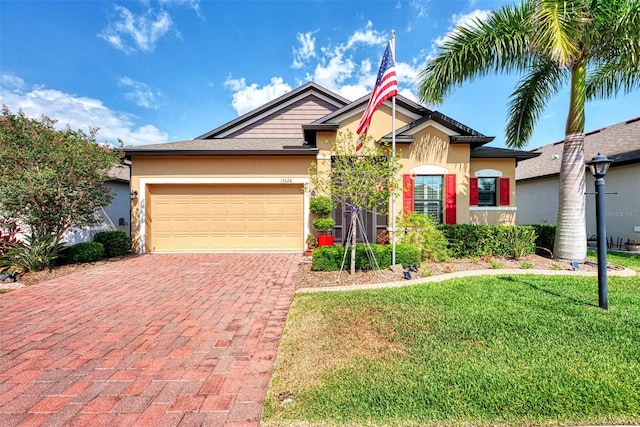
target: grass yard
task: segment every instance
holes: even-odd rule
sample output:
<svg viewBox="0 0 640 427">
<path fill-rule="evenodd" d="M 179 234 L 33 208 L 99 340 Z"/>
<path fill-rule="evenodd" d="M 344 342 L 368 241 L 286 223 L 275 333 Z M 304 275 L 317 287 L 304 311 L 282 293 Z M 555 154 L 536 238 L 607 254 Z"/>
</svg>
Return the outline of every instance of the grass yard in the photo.
<svg viewBox="0 0 640 427">
<path fill-rule="evenodd" d="M 609 277 L 609 311 L 598 309 L 598 278 L 526 275 L 468 278 L 404 288 L 364 291 L 297 294 L 291 308 L 263 415 L 263 423 L 268 426 L 341 426 L 483 425 L 640 424 L 640 278 Z M 617 255 L 609 254 L 609 261 L 640 270 L 640 256 L 624 256 L 621 263 Z"/>
</svg>

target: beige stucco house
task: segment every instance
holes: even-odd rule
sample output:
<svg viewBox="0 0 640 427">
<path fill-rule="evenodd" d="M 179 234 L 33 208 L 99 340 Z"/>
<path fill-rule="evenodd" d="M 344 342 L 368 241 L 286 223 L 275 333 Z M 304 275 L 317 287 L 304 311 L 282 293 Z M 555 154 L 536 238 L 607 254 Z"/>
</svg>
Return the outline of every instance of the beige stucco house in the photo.
<svg viewBox="0 0 640 427">
<path fill-rule="evenodd" d="M 615 243 L 629 239 L 640 241 L 640 116 L 629 120 L 585 133 L 585 162 L 590 160 L 600 152 L 614 161 L 605 177 L 605 191 L 612 194 L 605 195 L 606 227 L 608 236 Z M 556 224 L 558 205 L 559 176 L 564 140 L 531 150 L 539 156 L 520 162 L 516 170 L 516 179 L 518 198 L 518 211 L 517 224 Z M 587 236 L 595 235 L 596 231 L 594 178 L 587 169 L 586 176 L 586 187 L 587 195 L 586 212 Z"/>
<path fill-rule="evenodd" d="M 331 162 L 330 146 L 339 131 L 355 131 L 368 100 L 368 95 L 352 102 L 314 83 L 310 82 L 193 140 L 125 148 L 126 157 L 131 160 L 131 188 L 137 195 L 132 201 L 132 234 L 135 249 L 140 252 L 251 251 L 301 251 L 305 249 L 305 238 L 310 233 L 309 194 L 303 190 L 309 181 L 308 168 L 312 162 Z M 488 137 L 436 111 L 430 110 L 399 95 L 396 99 L 396 146 L 402 158 L 402 178 L 404 191 L 397 201 L 398 210 L 424 212 L 445 223 L 512 224 L 516 221 L 515 169 L 518 161 L 538 156 L 534 153 L 486 147 L 493 137 Z M 369 133 L 376 140 L 391 140 L 392 112 L 390 99 L 374 114 Z M 362 218 L 370 241 L 390 223 L 388 216 L 369 212 Z M 343 240 L 347 213 L 337 208 L 333 214 L 337 224 L 333 232 L 338 244 Z"/>
</svg>

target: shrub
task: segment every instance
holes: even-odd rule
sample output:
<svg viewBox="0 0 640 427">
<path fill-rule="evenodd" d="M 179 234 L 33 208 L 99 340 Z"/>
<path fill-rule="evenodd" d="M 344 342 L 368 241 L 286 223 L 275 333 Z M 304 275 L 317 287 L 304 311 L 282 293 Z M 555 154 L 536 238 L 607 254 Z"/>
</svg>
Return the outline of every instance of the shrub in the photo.
<svg viewBox="0 0 640 427">
<path fill-rule="evenodd" d="M 336 271 L 341 268 L 345 254 L 345 250 L 349 251 L 350 247 L 345 248 L 340 246 L 323 246 L 315 249 L 312 254 L 312 271 Z M 411 265 L 420 266 L 420 251 L 415 246 L 408 244 L 396 244 L 396 263 L 401 264 L 405 267 Z M 374 257 L 378 268 L 383 269 L 389 268 L 391 264 L 392 252 L 392 246 L 386 245 L 371 244 L 369 247 Z M 367 270 L 373 269 L 375 265 L 370 258 L 367 245 L 359 243 L 356 247 L 356 269 Z"/>
<path fill-rule="evenodd" d="M 69 263 L 85 263 L 99 261 L 104 257 L 104 248 L 102 244 L 98 242 L 83 242 L 81 243 L 75 244 L 69 247 L 68 258 Z"/>
<path fill-rule="evenodd" d="M 322 246 L 315 249 L 312 254 L 312 270 L 317 271 L 334 271 L 339 270 L 342 263 L 342 257 L 344 253 L 344 249 L 340 246 Z"/>
<path fill-rule="evenodd" d="M 0 218 L 0 258 L 13 246 L 18 243 L 17 237 L 16 236 L 20 231 L 16 221 L 10 218 Z"/>
<path fill-rule="evenodd" d="M 411 265 L 419 266 L 421 261 L 421 252 L 416 246 L 409 244 L 396 244 L 396 264 L 402 264 L 405 268 Z"/>
<path fill-rule="evenodd" d="M 326 215 L 330 214 L 332 210 L 332 206 L 331 199 L 327 196 L 317 196 L 310 199 L 309 209 L 311 213 L 319 215 Z"/>
<path fill-rule="evenodd" d="M 535 244 L 536 236 L 534 228 L 529 226 L 513 226 L 507 233 L 509 255 L 515 259 L 519 259 L 531 253 L 535 253 Z"/>
<path fill-rule="evenodd" d="M 319 217 L 321 218 L 317 218 L 313 219 L 312 224 L 313 228 L 317 231 L 323 232 L 327 232 L 332 229 L 335 225 L 335 221 L 333 218 L 329 217 Z"/>
<path fill-rule="evenodd" d="M 375 244 L 368 245 L 362 244 L 358 244 L 356 247 L 356 269 L 369 270 L 378 268 L 380 269 L 387 268 L 391 265 L 392 249 L 390 246 Z"/>
<path fill-rule="evenodd" d="M 399 240 L 401 243 L 413 245 L 419 249 L 421 260 L 439 261 L 445 261 L 450 258 L 447 239 L 442 231 L 438 229 L 435 223 L 431 217 L 417 213 L 410 213 L 412 214 L 400 216 L 397 227 L 404 230 L 400 232 Z"/>
<path fill-rule="evenodd" d="M 113 231 L 102 231 L 95 234 L 93 241 L 102 244 L 104 248 L 104 256 L 108 258 L 111 257 L 126 255 L 131 249 L 131 238 L 123 231 L 115 230 Z"/>
<path fill-rule="evenodd" d="M 534 252 L 535 231 L 524 231 L 532 230 L 532 226 L 510 226 L 458 224 L 454 225 L 441 225 L 437 228 L 443 232 L 448 242 L 448 248 L 453 258 L 466 258 L 500 256 L 521 256 Z"/>
<path fill-rule="evenodd" d="M 21 242 L 16 243 L 11 246 L 3 257 L 0 266 L 16 266 L 25 272 L 34 271 L 38 271 L 50 267 L 59 254 L 63 247 L 60 243 L 56 244 L 53 235 L 43 240 L 39 240 L 32 236 L 28 236 Z"/>
<path fill-rule="evenodd" d="M 538 224 L 534 224 L 530 226 L 534 228 L 536 235 L 536 242 L 535 240 L 536 252 L 537 254 L 547 256 L 552 255 L 555 237 L 556 229 L 556 225 Z"/>
</svg>

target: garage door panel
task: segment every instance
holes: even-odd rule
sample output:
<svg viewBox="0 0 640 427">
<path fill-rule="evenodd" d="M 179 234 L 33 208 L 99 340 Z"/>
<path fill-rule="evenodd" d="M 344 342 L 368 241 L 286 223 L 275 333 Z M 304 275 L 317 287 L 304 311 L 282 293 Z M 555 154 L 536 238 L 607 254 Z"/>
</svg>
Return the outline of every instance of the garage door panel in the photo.
<svg viewBox="0 0 640 427">
<path fill-rule="evenodd" d="M 303 194 L 300 186 L 294 185 L 174 185 L 149 185 L 148 232 L 151 251 L 188 251 L 243 250 L 302 250 L 304 245 L 303 230 Z"/>
</svg>

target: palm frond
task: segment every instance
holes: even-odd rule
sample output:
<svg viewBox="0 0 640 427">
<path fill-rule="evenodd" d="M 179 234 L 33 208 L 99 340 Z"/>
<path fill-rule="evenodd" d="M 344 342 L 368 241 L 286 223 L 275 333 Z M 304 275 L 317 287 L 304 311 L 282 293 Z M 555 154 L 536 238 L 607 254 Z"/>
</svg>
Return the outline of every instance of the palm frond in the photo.
<svg viewBox="0 0 640 427">
<path fill-rule="evenodd" d="M 567 67 L 577 58 L 581 57 L 583 46 L 583 37 L 587 33 L 584 29 L 591 19 L 590 14 L 589 0 L 576 0 L 572 1 L 560 0 L 536 0 L 536 6 L 532 18 L 533 31 L 532 42 L 532 47 L 538 54 L 547 56 L 561 66 Z"/>
<path fill-rule="evenodd" d="M 611 61 L 599 66 L 589 73 L 586 84 L 586 100 L 602 99 L 614 97 L 620 93 L 627 94 L 637 89 L 640 89 L 640 69 L 629 67 L 620 63 L 620 61 Z"/>
<path fill-rule="evenodd" d="M 457 27 L 440 49 L 436 56 L 420 74 L 419 96 L 422 101 L 432 104 L 440 104 L 449 93 L 464 82 L 495 72 L 507 72 L 526 69 L 531 60 L 528 38 L 529 31 L 528 16 L 532 13 L 529 1 L 516 6 L 505 6 L 494 12 L 484 21 L 476 20 L 472 27 Z"/>
<path fill-rule="evenodd" d="M 558 92 L 567 76 L 566 69 L 559 67 L 554 63 L 548 60 L 540 60 L 534 64 L 528 73 L 522 77 L 511 97 L 509 105 L 509 117 L 506 127 L 507 146 L 514 148 L 522 148 L 527 144 L 531 137 L 534 127 L 549 99 Z"/>
</svg>

